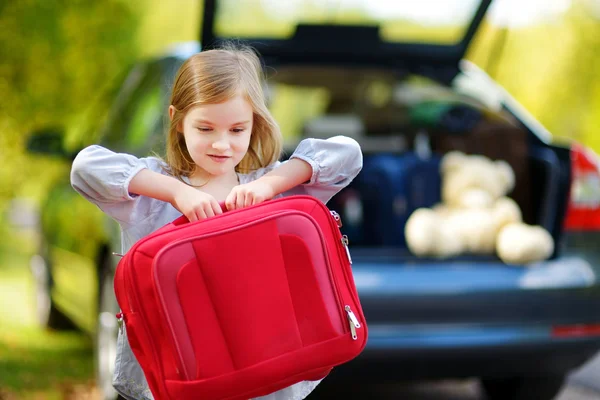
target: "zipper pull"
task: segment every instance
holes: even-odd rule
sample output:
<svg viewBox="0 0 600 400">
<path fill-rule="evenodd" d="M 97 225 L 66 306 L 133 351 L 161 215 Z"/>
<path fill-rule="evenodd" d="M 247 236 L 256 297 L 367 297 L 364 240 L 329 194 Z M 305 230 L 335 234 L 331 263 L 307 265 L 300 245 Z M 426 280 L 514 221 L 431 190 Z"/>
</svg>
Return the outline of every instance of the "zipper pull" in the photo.
<svg viewBox="0 0 600 400">
<path fill-rule="evenodd" d="M 330 212 L 337 224 L 338 228 L 340 228 L 342 227 L 342 223 L 340 215 L 335 211 L 331 210 L 330 211 Z"/>
<path fill-rule="evenodd" d="M 122 335 L 123 331 L 122 327 L 123 329 L 124 316 L 122 312 L 120 312 L 116 314 L 116 316 L 119 328 L 119 331 Z"/>
<path fill-rule="evenodd" d="M 345 308 L 349 322 L 349 324 L 353 340 L 357 340 L 357 334 L 356 329 L 361 327 L 361 325 L 355 315 L 352 311 L 350 307 L 351 306 L 346 305 Z"/>
<path fill-rule="evenodd" d="M 344 245 L 346 253 L 348 259 L 350 264 L 352 264 L 352 260 L 348 246 L 349 244 L 349 240 L 347 236 L 348 235 L 343 235 L 341 239 L 343 245 Z"/>
</svg>

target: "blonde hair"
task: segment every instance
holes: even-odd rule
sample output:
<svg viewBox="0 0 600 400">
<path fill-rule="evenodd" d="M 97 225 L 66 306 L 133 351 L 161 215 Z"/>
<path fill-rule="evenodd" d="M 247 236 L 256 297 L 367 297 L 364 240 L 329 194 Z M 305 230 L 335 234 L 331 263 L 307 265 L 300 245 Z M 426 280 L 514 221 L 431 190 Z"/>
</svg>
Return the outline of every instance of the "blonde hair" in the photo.
<svg viewBox="0 0 600 400">
<path fill-rule="evenodd" d="M 185 143 L 184 137 L 178 129 L 188 111 L 194 106 L 219 103 L 226 101 L 241 93 L 251 105 L 253 110 L 253 126 L 248 151 L 236 168 L 237 172 L 247 173 L 266 166 L 278 160 L 282 151 L 282 136 L 278 125 L 267 108 L 263 89 L 264 75 L 259 57 L 250 47 L 228 44 L 220 49 L 203 51 L 192 56 L 185 61 L 177 73 L 172 92 L 170 103 L 175 109 L 167 134 L 166 149 L 166 161 L 172 175 L 180 179 L 193 173 L 196 166 L 191 158 Z"/>
</svg>

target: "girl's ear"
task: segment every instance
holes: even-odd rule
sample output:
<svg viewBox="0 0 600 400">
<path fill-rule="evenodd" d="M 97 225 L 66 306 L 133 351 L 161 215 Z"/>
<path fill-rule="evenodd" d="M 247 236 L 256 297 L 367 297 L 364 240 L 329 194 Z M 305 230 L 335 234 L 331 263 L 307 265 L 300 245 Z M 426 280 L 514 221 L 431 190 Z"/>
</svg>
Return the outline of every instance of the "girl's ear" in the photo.
<svg viewBox="0 0 600 400">
<path fill-rule="evenodd" d="M 168 111 L 170 120 L 173 121 L 174 116 L 176 111 L 176 108 L 172 105 L 170 105 Z M 183 132 L 182 126 L 183 122 L 184 121 L 181 121 L 176 128 L 178 132 Z"/>
</svg>

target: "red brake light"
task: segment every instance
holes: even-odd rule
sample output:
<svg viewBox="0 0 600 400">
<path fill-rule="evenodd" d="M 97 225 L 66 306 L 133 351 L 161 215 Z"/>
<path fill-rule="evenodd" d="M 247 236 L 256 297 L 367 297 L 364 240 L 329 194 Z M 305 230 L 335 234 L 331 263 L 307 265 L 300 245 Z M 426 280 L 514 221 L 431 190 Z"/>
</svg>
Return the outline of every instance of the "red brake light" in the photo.
<svg viewBox="0 0 600 400">
<path fill-rule="evenodd" d="M 574 325 L 556 326 L 552 327 L 551 334 L 552 337 L 557 338 L 585 337 L 590 336 L 596 336 L 600 335 L 600 324 L 585 324 L 581 325 Z"/>
<path fill-rule="evenodd" d="M 590 149 L 578 143 L 574 143 L 571 149 L 571 186 L 569 202 L 565 222 L 565 230 L 572 231 L 600 230 L 600 158 Z"/>
</svg>

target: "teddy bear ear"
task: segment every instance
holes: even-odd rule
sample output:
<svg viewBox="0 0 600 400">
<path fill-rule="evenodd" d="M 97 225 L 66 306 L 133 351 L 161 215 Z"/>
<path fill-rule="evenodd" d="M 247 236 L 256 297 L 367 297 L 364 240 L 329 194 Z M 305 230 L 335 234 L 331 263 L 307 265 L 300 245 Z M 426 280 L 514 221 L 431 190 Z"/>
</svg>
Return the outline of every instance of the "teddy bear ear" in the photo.
<svg viewBox="0 0 600 400">
<path fill-rule="evenodd" d="M 462 165 L 468 156 L 459 151 L 450 151 L 443 156 L 441 163 L 440 168 L 442 175 L 447 173 L 452 170 Z"/>
<path fill-rule="evenodd" d="M 515 183 L 515 175 L 513 170 L 511 166 L 506 161 L 502 160 L 498 160 L 494 162 L 499 173 L 499 176 L 503 183 L 506 190 L 505 191 L 506 194 L 510 193 L 514 189 Z"/>
</svg>

